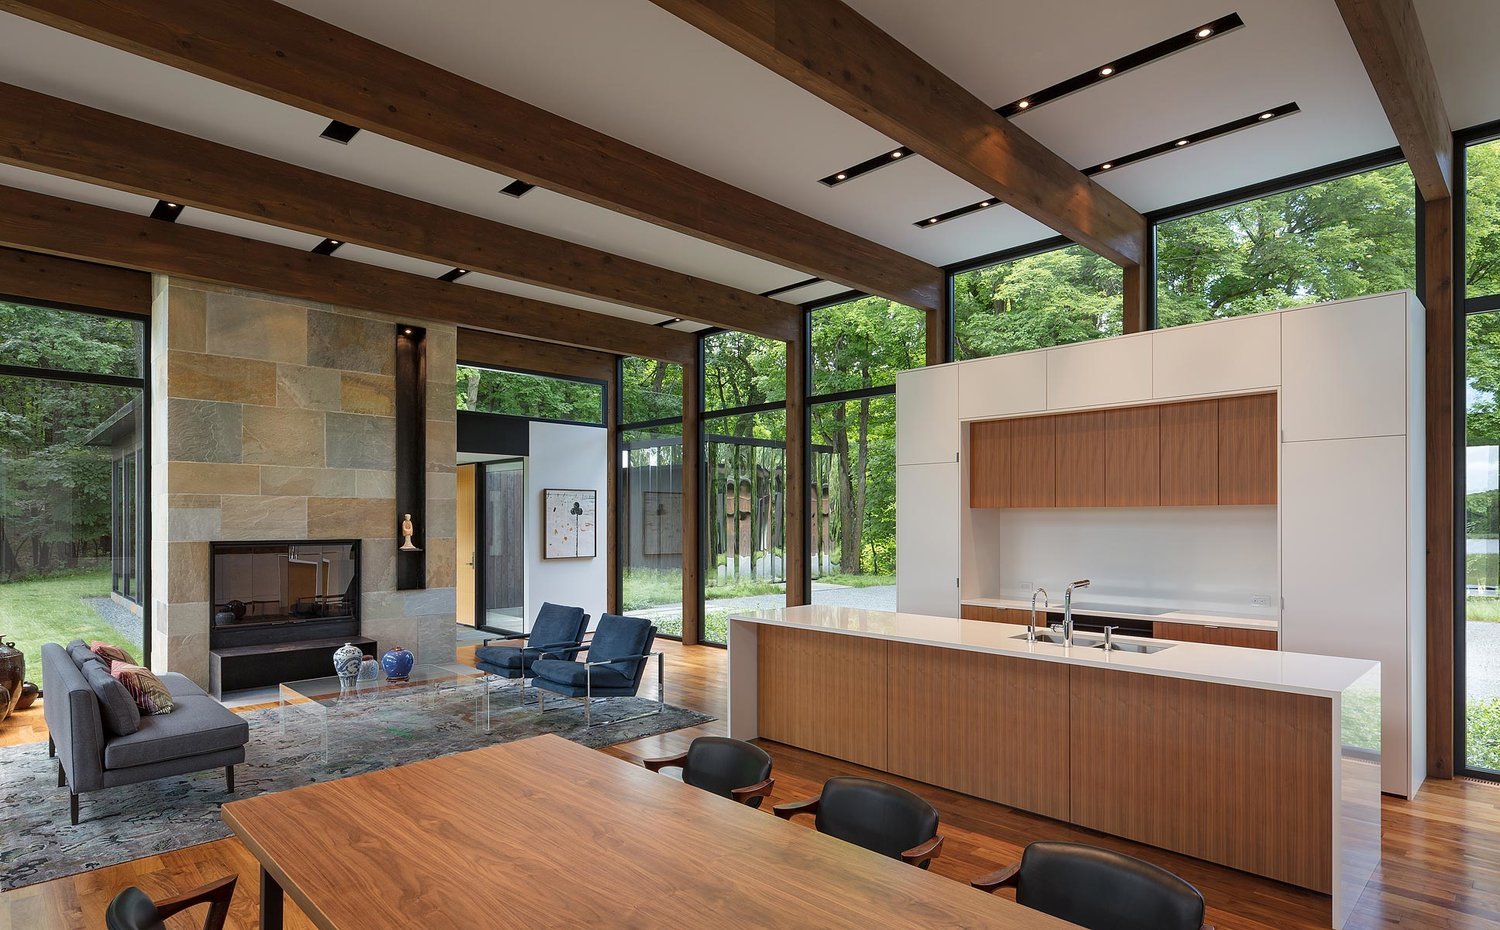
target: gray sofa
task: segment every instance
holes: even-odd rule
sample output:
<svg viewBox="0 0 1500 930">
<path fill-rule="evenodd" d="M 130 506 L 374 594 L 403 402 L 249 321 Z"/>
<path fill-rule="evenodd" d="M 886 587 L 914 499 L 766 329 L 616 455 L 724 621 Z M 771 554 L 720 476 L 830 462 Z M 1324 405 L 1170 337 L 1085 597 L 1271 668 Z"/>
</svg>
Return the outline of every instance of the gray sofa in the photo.
<svg viewBox="0 0 1500 930">
<path fill-rule="evenodd" d="M 94 658 L 80 640 L 65 648 L 52 642 L 42 646 L 44 716 L 49 730 L 49 754 L 58 757 L 58 785 L 69 787 L 71 822 L 78 824 L 80 793 L 220 767 L 225 769 L 228 791 L 233 792 L 233 766 L 244 761 L 249 728 L 245 720 L 212 698 L 187 677 L 171 672 L 159 676 L 172 695 L 175 707 L 171 714 L 140 715 L 124 686 L 110 678 L 102 662 Z M 129 707 L 121 703 L 122 692 Z"/>
</svg>

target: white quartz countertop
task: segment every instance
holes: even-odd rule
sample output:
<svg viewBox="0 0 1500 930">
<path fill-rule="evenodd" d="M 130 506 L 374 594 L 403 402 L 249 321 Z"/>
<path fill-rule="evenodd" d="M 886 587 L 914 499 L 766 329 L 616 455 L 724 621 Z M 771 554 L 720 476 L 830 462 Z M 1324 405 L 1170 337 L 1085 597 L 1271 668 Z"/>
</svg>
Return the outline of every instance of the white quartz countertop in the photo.
<svg viewBox="0 0 1500 930">
<path fill-rule="evenodd" d="M 1095 606 L 1075 600 L 1073 610 L 1076 615 L 1142 620 L 1276 631 L 1280 626 L 1274 617 L 1244 615 L 1231 613 L 1199 610 L 1175 610 L 1164 612 L 1142 606 L 1133 609 L 1127 605 L 1105 605 Z M 994 608 L 1030 610 L 1030 599 L 1001 598 L 965 598 L 961 604 Z M 1062 612 L 1062 605 L 1055 602 L 1047 611 L 1054 613 Z M 1039 603 L 1037 613 L 1043 612 Z"/>
<path fill-rule="evenodd" d="M 730 621 L 794 628 L 1079 665 L 1111 668 L 1126 671 L 1270 690 L 1336 697 L 1380 666 L 1376 661 L 1194 643 L 1174 643 L 1170 648 L 1151 654 L 1105 651 L 1078 645 L 1067 647 L 1012 638 L 1026 632 L 1026 626 L 845 607 L 814 605 L 758 611 L 731 612 Z M 1120 641 L 1151 642 L 1121 636 Z"/>
</svg>

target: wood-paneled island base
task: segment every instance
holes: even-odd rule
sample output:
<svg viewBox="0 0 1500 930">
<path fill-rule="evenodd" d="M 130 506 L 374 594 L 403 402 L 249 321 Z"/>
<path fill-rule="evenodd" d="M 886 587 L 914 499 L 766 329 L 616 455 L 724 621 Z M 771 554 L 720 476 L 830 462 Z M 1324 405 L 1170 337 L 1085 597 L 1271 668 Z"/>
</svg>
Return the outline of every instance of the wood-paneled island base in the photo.
<svg viewBox="0 0 1500 930">
<path fill-rule="evenodd" d="M 1332 895 L 1332 926 L 1341 928 L 1380 857 L 1379 662 L 1180 642 L 1156 654 L 1105 652 L 1078 643 L 1070 648 L 1016 639 L 1025 626 L 823 606 L 737 613 L 730 617 L 729 734 L 774 740 Z"/>
</svg>

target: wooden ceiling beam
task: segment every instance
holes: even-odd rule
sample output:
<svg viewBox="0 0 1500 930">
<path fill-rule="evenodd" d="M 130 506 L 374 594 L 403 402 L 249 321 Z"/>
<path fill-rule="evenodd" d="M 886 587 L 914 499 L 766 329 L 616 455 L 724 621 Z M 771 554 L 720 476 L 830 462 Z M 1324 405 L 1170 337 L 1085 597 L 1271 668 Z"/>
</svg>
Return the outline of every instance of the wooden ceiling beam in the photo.
<svg viewBox="0 0 1500 930">
<path fill-rule="evenodd" d="M 457 332 L 457 357 L 459 362 L 521 370 L 544 374 L 609 381 L 613 378 L 619 356 L 605 352 L 511 337 L 463 328 Z"/>
<path fill-rule="evenodd" d="M 45 303 L 113 311 L 148 317 L 151 311 L 151 275 L 139 271 L 14 249 L 0 248 L 0 295 Z"/>
<path fill-rule="evenodd" d="M 1148 224 L 1143 215 L 998 114 L 977 97 L 839 0 L 652 0 L 656 4 L 1000 200 L 1124 267 L 1148 261 Z"/>
<path fill-rule="evenodd" d="M 937 307 L 946 278 L 936 267 L 840 229 L 270 0 L 223 0 L 207 4 L 192 0 L 0 0 L 2 10 L 364 129 L 851 287 L 919 307 Z"/>
<path fill-rule="evenodd" d="M 1411 0 L 1335 0 L 1425 201 L 1436 201 L 1453 195 L 1453 133 L 1418 17 Z"/>
<path fill-rule="evenodd" d="M 696 340 L 691 334 L 585 311 L 201 229 L 9 187 L 0 187 L 0 245 L 62 257 L 182 277 L 313 301 L 349 306 L 414 320 L 430 320 L 521 337 L 685 363 L 695 358 Z"/>
<path fill-rule="evenodd" d="M 802 310 L 794 305 L 390 192 L 0 82 L 0 162 L 464 269 L 785 341 L 800 333 Z"/>
</svg>

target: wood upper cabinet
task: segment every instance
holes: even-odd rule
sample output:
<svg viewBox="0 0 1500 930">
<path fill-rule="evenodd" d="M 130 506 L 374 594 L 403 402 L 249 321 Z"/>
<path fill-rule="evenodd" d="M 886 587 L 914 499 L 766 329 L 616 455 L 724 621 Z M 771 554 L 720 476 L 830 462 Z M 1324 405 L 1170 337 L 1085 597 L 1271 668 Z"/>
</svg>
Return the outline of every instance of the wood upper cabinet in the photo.
<svg viewBox="0 0 1500 930">
<path fill-rule="evenodd" d="M 1165 506 L 1191 506 L 1219 504 L 1218 419 L 1218 401 L 1206 401 L 1161 405 L 1160 410 L 1160 505 Z"/>
<path fill-rule="evenodd" d="M 1155 506 L 1160 503 L 1160 421 L 1159 408 L 1155 406 L 1122 408 L 1106 411 L 1106 507 Z"/>
<path fill-rule="evenodd" d="M 1012 419 L 971 423 L 970 428 L 969 465 L 970 469 L 970 508 L 1003 508 L 1012 506 L 1011 481 Z"/>
<path fill-rule="evenodd" d="M 1277 397 L 1273 394 L 1238 397 L 970 423 L 970 506 L 975 508 L 1122 507 L 1275 504 L 1277 499 Z"/>
<path fill-rule="evenodd" d="M 1218 399 L 1218 503 L 1225 505 L 1253 505 L 1277 503 L 1277 402 L 1274 393 Z"/>
<path fill-rule="evenodd" d="M 1106 416 L 1104 411 L 1093 411 L 1054 416 L 1056 468 L 1055 507 L 1100 507 L 1106 504 L 1105 482 L 1106 460 Z"/>
<path fill-rule="evenodd" d="M 1055 415 L 1012 420 L 1011 457 L 1010 506 L 1018 508 L 1043 508 L 1056 506 L 1056 451 L 1055 428 L 1058 419 Z"/>
</svg>

